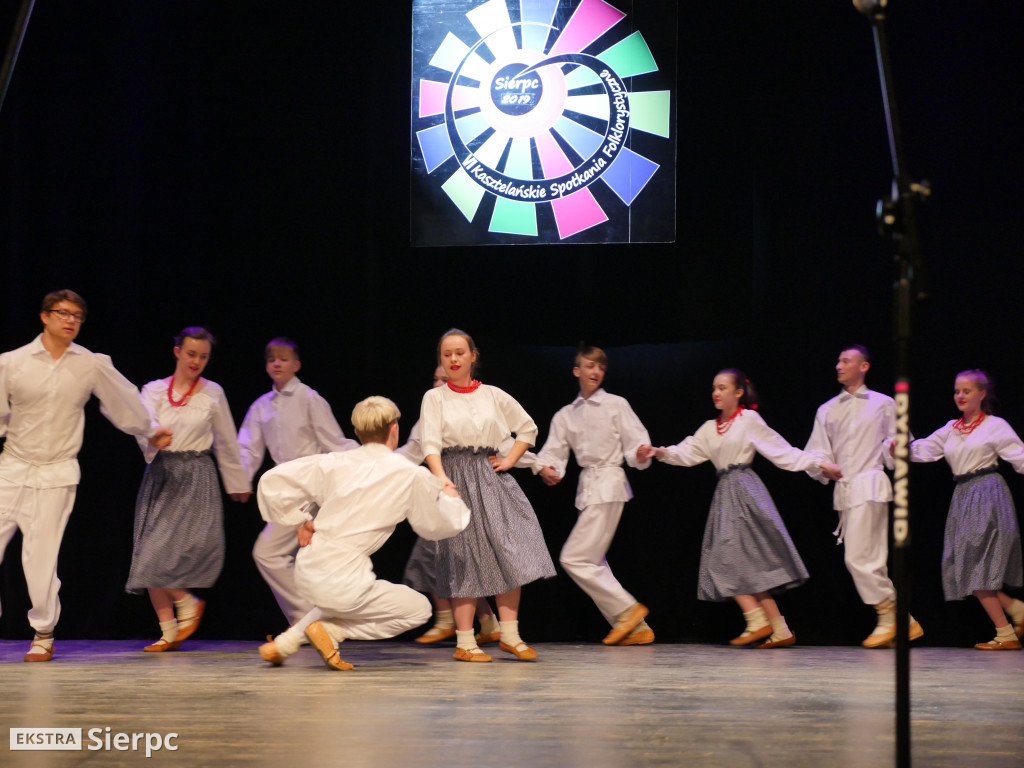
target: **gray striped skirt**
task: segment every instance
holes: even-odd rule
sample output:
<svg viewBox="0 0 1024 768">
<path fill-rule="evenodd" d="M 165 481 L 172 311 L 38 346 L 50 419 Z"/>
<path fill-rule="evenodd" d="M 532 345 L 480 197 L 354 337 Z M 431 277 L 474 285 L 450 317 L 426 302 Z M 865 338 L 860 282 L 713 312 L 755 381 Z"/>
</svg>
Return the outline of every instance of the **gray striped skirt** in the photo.
<svg viewBox="0 0 1024 768">
<path fill-rule="evenodd" d="M 941 570 L 943 591 L 946 601 L 963 599 L 977 590 L 999 590 L 1005 586 L 1018 587 L 1023 584 L 1021 541 L 1013 500 L 1005 480 L 993 469 L 958 477 L 946 521 Z"/>
<path fill-rule="evenodd" d="M 139 595 L 147 588 L 191 589 L 213 586 L 223 567 L 225 547 L 222 501 L 216 466 L 209 451 L 160 451 L 146 470 L 136 501 L 133 554 L 126 592 Z"/>
<path fill-rule="evenodd" d="M 487 457 L 496 453 L 494 449 L 447 448 L 442 451 L 441 459 L 446 474 L 456 485 L 463 500 L 471 510 L 470 522 L 466 529 L 455 536 L 437 542 L 437 594 L 443 598 L 498 595 L 535 580 L 554 577 L 555 569 L 536 516 L 527 498 L 513 477 L 507 472 L 495 473 Z"/>
<path fill-rule="evenodd" d="M 723 601 L 738 595 L 766 592 L 777 594 L 802 584 L 810 577 L 765 486 L 748 464 L 740 464 L 718 471 L 719 480 L 714 493 L 703 539 L 698 585 L 698 599 L 705 601 Z"/>
</svg>

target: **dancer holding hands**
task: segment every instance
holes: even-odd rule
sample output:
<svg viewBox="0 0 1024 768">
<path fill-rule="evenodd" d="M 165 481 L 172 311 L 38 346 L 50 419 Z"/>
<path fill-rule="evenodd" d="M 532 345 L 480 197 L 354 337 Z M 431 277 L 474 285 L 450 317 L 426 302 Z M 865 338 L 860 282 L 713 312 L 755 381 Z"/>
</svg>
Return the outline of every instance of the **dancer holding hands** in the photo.
<svg viewBox="0 0 1024 768">
<path fill-rule="evenodd" d="M 842 476 L 838 466 L 824 462 L 819 454 L 793 448 L 757 414 L 758 398 L 749 380 L 739 369 L 720 370 L 713 380 L 712 399 L 721 415 L 704 423 L 697 432 L 677 445 L 667 448 L 640 447 L 637 458 L 657 457 L 660 461 L 679 466 L 692 466 L 711 460 L 719 478 L 713 497 L 702 546 L 697 599 L 717 602 L 733 598 L 741 609 L 747 624 L 744 631 L 729 642 L 733 645 L 752 645 L 759 648 L 778 648 L 795 644 L 795 638 L 772 596 L 805 583 L 809 575 L 764 484 L 750 466 L 756 451 L 781 469 L 799 472 L 815 467 L 834 480 Z"/>
<path fill-rule="evenodd" d="M 456 660 L 491 662 L 491 657 L 478 648 L 472 629 L 477 597 L 494 595 L 498 607 L 501 649 L 523 660 L 537 659 L 537 652 L 519 638 L 518 613 L 522 585 L 538 579 L 554 577 L 555 571 L 534 511 L 509 471 L 537 437 L 537 426 L 519 403 L 501 389 L 480 383 L 471 376 L 479 353 L 470 335 L 459 329 L 450 329 L 439 339 L 438 359 L 449 379 L 445 385 L 431 389 L 423 397 L 420 425 L 425 462 L 435 476 L 456 487 L 472 513 L 467 529 L 438 543 L 437 570 L 437 596 L 452 599 L 456 629 Z M 496 456 L 499 445 L 513 434 L 515 442 L 504 458 Z"/>
<path fill-rule="evenodd" d="M 1024 603 L 1002 592 L 1004 585 L 1019 587 L 1024 584 L 1020 535 L 1013 501 L 1005 480 L 997 471 L 1000 457 L 1020 473 L 1024 473 L 1024 444 L 1007 422 L 993 413 L 993 385 L 984 371 L 973 369 L 957 374 L 954 386 L 954 402 L 961 415 L 925 438 L 913 441 L 910 446 L 910 459 L 916 462 L 933 462 L 945 457 L 953 473 L 956 484 L 946 521 L 941 570 L 944 596 L 947 601 L 959 600 L 974 594 L 995 626 L 995 639 L 974 645 L 978 650 L 1020 650 L 1024 627 Z"/>
<path fill-rule="evenodd" d="M 126 591 L 135 595 L 147 591 L 159 622 L 162 637 L 142 650 L 153 652 L 173 651 L 197 630 L 206 604 L 187 589 L 213 587 L 224 565 L 225 545 L 221 491 L 217 479 L 218 472 L 233 502 L 246 502 L 251 494 L 250 482 L 242 462 L 233 421 L 223 388 L 202 376 L 211 355 L 213 336 L 203 327 L 187 327 L 174 339 L 175 370 L 171 376 L 149 382 L 142 390 L 142 401 L 154 420 L 173 430 L 173 442 L 160 450 L 141 438 L 139 442 L 148 465 L 136 500 L 133 551 Z"/>
<path fill-rule="evenodd" d="M 644 645 L 654 641 L 654 633 L 645 620 L 649 610 L 623 587 L 612 572 L 606 558 L 626 502 L 632 498 L 632 492 L 622 465 L 624 461 L 634 468 L 647 469 L 651 460 L 637 461 L 637 449 L 650 441 L 648 432 L 625 399 L 601 388 L 608 365 L 607 354 L 599 347 L 585 346 L 576 355 L 573 371 L 581 390 L 572 403 L 560 409 L 552 420 L 547 440 L 538 457 L 540 466 L 534 470 L 548 486 L 555 485 L 564 477 L 570 450 L 574 453 L 581 470 L 576 497 L 577 521 L 561 551 L 560 562 L 572 579 L 594 602 L 612 628 L 602 642 L 609 645 Z"/>
<path fill-rule="evenodd" d="M 406 565 L 403 577 L 403 583 L 421 592 L 430 594 L 434 607 L 434 622 L 428 630 L 414 640 L 421 644 L 432 644 L 452 637 L 456 633 L 454 616 L 451 601 L 438 597 L 436 589 L 436 542 L 418 536 Z M 499 642 L 500 634 L 498 620 L 485 597 L 479 597 L 477 603 L 477 617 L 480 622 L 480 632 L 474 636 L 478 645 Z M 417 465 L 423 463 L 424 457 L 420 435 L 420 422 L 416 421 L 412 427 L 406 443 L 394 451 Z M 442 366 L 438 365 L 433 374 L 432 387 L 444 386 L 447 381 L 447 375 Z M 510 437 L 505 444 L 507 449 L 514 441 Z"/>
</svg>

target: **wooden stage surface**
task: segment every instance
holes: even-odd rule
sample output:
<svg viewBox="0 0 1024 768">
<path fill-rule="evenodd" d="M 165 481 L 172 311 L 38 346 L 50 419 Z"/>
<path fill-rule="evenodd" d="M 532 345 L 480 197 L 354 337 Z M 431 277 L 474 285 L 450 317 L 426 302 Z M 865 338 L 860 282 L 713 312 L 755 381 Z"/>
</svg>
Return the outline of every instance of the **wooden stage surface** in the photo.
<svg viewBox="0 0 1024 768">
<path fill-rule="evenodd" d="M 341 657 L 357 665 L 353 672 L 328 671 L 314 650 L 304 647 L 281 668 L 268 667 L 257 655 L 258 642 L 192 641 L 175 653 L 141 653 L 142 641 L 58 640 L 56 657 L 49 663 L 22 663 L 29 641 L 0 641 L 0 720 L 10 728 L 82 728 L 84 746 L 104 746 L 76 751 L 15 751 L 0 746 L 0 766 L 43 768 L 73 766 L 243 766 L 287 768 L 406 766 L 600 768 L 644 766 L 810 767 L 875 768 L 894 764 L 894 652 L 847 647 L 796 647 L 766 651 L 691 644 L 609 647 L 598 644 L 537 644 L 540 660 L 527 664 L 495 649 L 495 661 L 485 665 L 453 662 L 451 644 L 427 647 L 397 642 L 343 644 Z M 1024 765 L 1024 652 L 981 652 L 971 649 L 925 648 L 912 650 L 912 763 L 925 768 L 1005 768 Z M 179 735 L 147 759 L 143 738 L 137 750 L 118 751 L 101 743 L 109 733 Z M 100 741 L 85 738 L 95 728 Z"/>
</svg>

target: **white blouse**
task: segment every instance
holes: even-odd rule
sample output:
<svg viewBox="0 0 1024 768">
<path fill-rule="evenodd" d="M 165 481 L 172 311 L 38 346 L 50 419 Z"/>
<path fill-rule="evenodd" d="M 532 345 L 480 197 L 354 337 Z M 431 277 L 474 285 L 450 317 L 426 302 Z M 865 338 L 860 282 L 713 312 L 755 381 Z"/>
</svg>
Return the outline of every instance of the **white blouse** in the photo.
<svg viewBox="0 0 1024 768">
<path fill-rule="evenodd" d="M 213 450 L 224 486 L 228 493 L 243 493 L 251 490 L 251 484 L 242 462 L 234 424 L 223 389 L 214 382 L 204 379 L 202 389 L 191 396 L 184 406 L 172 406 L 167 399 L 168 379 L 160 379 L 146 383 L 141 392 L 142 401 L 156 423 L 173 431 L 171 446 L 165 450 L 176 452 Z M 152 462 L 158 451 L 140 437 L 139 444 L 148 463 Z M 175 400 L 181 398 L 186 392 L 175 390 Z"/>
<path fill-rule="evenodd" d="M 915 462 L 933 462 L 945 457 L 954 475 L 967 474 L 992 465 L 1000 458 L 1008 462 L 1018 473 L 1024 473 L 1024 444 L 1007 422 L 1000 417 L 989 415 L 969 434 L 961 435 L 953 429 L 954 419 L 927 437 L 913 441 L 910 445 L 910 459 Z"/>
<path fill-rule="evenodd" d="M 734 420 L 731 427 L 723 434 L 718 434 L 715 420 L 706 421 L 696 433 L 675 446 L 667 448 L 665 456 L 661 460 L 665 463 L 680 466 L 693 466 L 709 460 L 719 471 L 735 464 L 748 464 L 753 460 L 755 453 L 759 453 L 779 468 L 791 471 L 806 471 L 817 466 L 823 459 L 817 452 L 804 451 L 794 447 L 767 425 L 758 412 L 745 408 Z"/>
<path fill-rule="evenodd" d="M 451 447 L 498 448 L 511 434 L 518 440 L 534 446 L 538 432 L 536 424 L 516 400 L 499 388 L 481 384 L 474 392 L 458 393 L 445 386 L 436 387 L 427 391 L 422 399 L 420 424 L 422 449 L 425 456 L 440 455 L 442 449 Z"/>
</svg>

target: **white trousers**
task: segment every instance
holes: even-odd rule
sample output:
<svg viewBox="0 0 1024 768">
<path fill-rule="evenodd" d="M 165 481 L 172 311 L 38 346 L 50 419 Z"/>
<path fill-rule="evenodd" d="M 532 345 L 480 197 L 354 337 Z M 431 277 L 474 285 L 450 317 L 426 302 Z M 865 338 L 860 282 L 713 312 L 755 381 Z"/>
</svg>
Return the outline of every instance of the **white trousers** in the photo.
<svg viewBox="0 0 1024 768">
<path fill-rule="evenodd" d="M 373 640 L 390 638 L 410 629 L 420 626 L 431 616 L 432 608 L 430 601 L 422 595 L 408 587 L 380 580 L 375 583 L 363 605 L 342 610 L 313 608 L 293 624 L 286 632 L 302 643 L 305 630 L 312 622 L 320 621 L 335 641 L 340 642 L 346 639 Z"/>
<path fill-rule="evenodd" d="M 845 547 L 844 556 L 845 564 L 853 579 L 859 595 L 866 604 L 875 605 L 889 599 L 895 599 L 896 593 L 887 571 L 889 502 L 868 502 L 843 511 L 842 532 Z"/>
<path fill-rule="evenodd" d="M 257 538 L 252 551 L 253 557 L 258 570 L 271 590 L 279 606 L 289 623 L 293 623 L 307 614 L 312 607 L 311 603 L 299 595 L 295 585 L 294 571 L 296 554 L 299 548 L 297 537 L 298 526 L 289 526 L 268 522 Z"/>
<path fill-rule="evenodd" d="M 29 623 L 36 632 L 45 633 L 52 632 L 60 617 L 60 603 L 58 595 L 60 581 L 57 576 L 57 562 L 62 537 L 73 506 L 77 489 L 75 485 L 41 489 L 19 485 L 0 478 L 0 562 L 16 530 L 22 531 L 22 566 L 32 606 L 28 613 Z"/>
<path fill-rule="evenodd" d="M 375 640 L 391 638 L 408 630 L 423 625 L 433 614 L 430 600 L 418 592 L 404 585 L 398 585 L 382 580 L 377 580 L 359 604 L 340 607 L 319 604 L 320 620 L 335 641 L 347 639 L 364 640 Z"/>
<path fill-rule="evenodd" d="M 429 599 L 409 587 L 378 579 L 373 572 L 371 558 L 359 550 L 318 537 L 324 534 L 317 534 L 298 556 L 294 581 L 299 591 L 321 614 L 319 619 L 334 639 L 376 640 L 390 638 L 425 623 L 433 612 Z M 307 624 L 316 619 L 307 614 L 298 625 Z"/>
<path fill-rule="evenodd" d="M 624 507 L 624 502 L 610 502 L 586 506 L 580 513 L 577 522 L 561 550 L 560 563 L 573 580 L 594 602 L 609 624 L 614 625 L 618 615 L 636 603 L 635 598 L 625 590 L 613 574 L 605 558 L 612 541 Z"/>
</svg>

